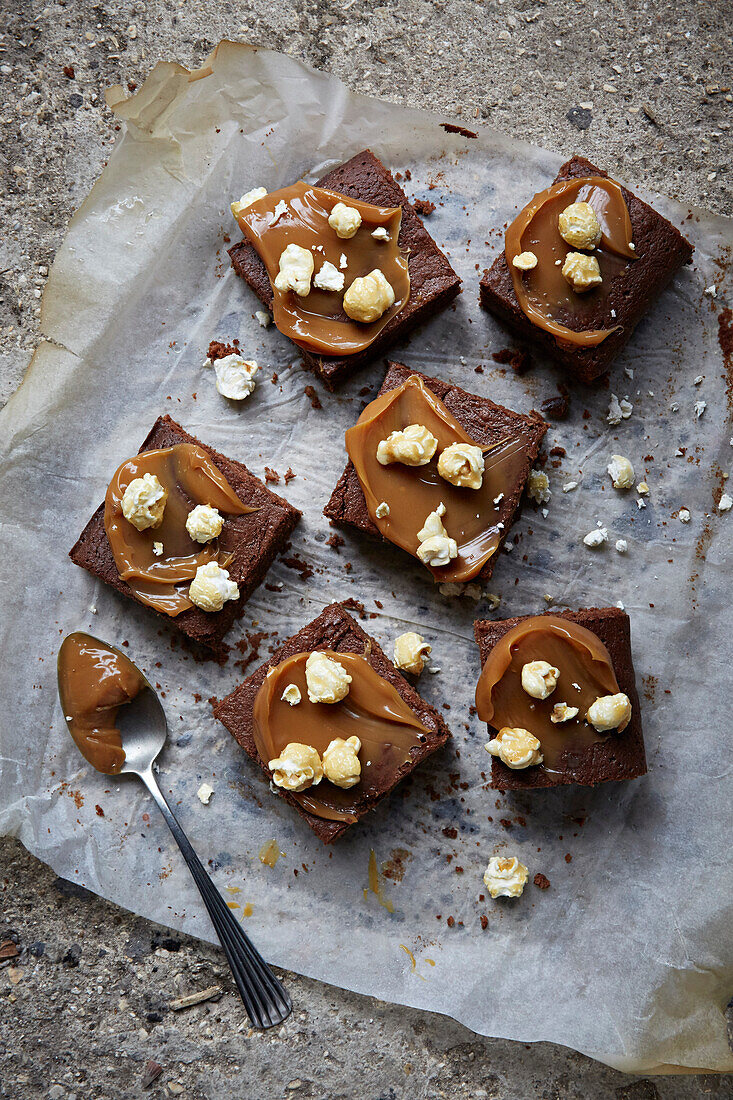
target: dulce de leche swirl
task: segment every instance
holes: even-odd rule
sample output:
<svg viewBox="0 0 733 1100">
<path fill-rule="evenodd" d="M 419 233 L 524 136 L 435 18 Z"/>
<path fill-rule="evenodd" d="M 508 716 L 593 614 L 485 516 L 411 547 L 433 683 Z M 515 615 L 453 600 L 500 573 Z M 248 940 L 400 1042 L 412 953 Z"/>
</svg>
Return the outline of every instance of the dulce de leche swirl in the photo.
<svg viewBox="0 0 733 1100">
<path fill-rule="evenodd" d="M 301 347 L 326 355 L 350 355 L 369 347 L 385 326 L 406 305 L 410 292 L 407 256 L 400 249 L 398 243 L 402 213 L 401 208 L 383 208 L 300 182 L 271 193 L 246 207 L 236 218 L 247 240 L 254 246 L 267 270 L 273 293 L 273 317 L 277 328 Z M 274 287 L 281 254 L 291 242 L 311 251 L 315 260 L 314 276 L 326 260 L 345 275 L 344 292 L 357 277 L 363 277 L 378 267 L 394 290 L 395 302 L 377 321 L 367 324 L 351 320 L 342 308 L 343 293 L 312 288 L 307 296 L 301 297 L 292 291 L 282 292 Z M 327 222 L 333 208 L 339 201 L 358 209 L 363 222 L 353 238 L 343 240 Z M 370 234 L 380 226 L 388 232 L 389 240 L 377 240 Z"/>
<path fill-rule="evenodd" d="M 629 213 L 620 186 L 612 180 L 593 176 L 562 181 L 537 194 L 510 225 L 505 234 L 505 256 L 520 307 L 532 323 L 552 334 L 558 341 L 584 347 L 596 346 L 621 326 L 613 324 L 609 300 L 609 286 L 613 280 L 618 294 L 617 278 L 637 256 L 632 247 L 632 228 Z M 568 253 L 573 250 L 561 237 L 558 226 L 558 217 L 567 206 L 577 202 L 586 202 L 594 209 L 602 230 L 601 242 L 591 253 L 598 260 L 603 283 L 589 292 L 581 294 L 575 292 L 562 274 L 562 266 Z M 532 251 L 538 258 L 536 268 L 523 272 L 514 266 L 513 259 L 523 251 Z M 596 328 L 598 317 L 606 315 L 609 327 Z"/>
<path fill-rule="evenodd" d="M 64 716 L 73 739 L 85 758 L 98 770 L 106 774 L 118 774 L 125 760 L 120 732 L 117 726 L 117 714 L 119 707 L 132 701 L 147 685 L 144 678 L 131 661 L 118 651 L 81 631 L 67 635 L 61 646 L 58 659 L 59 692 Z"/>
<path fill-rule="evenodd" d="M 193 606 L 182 586 L 193 580 L 199 566 L 215 560 L 224 568 L 232 560 L 216 539 L 202 545 L 190 538 L 185 525 L 188 514 L 198 504 L 208 504 L 223 513 L 242 515 L 257 510 L 241 502 L 224 476 L 205 451 L 194 444 L 182 443 L 168 448 L 145 451 L 124 462 L 115 473 L 108 487 L 105 500 L 104 525 L 120 577 L 127 583 L 140 601 L 172 617 Z M 122 498 L 129 483 L 147 473 L 154 474 L 169 493 L 160 527 L 139 531 L 125 519 L 122 510 Z M 155 542 L 162 544 L 163 552 L 158 557 L 154 552 Z"/>
<path fill-rule="evenodd" d="M 278 757 L 289 742 L 297 742 L 313 746 L 321 755 L 334 738 L 347 739 L 355 734 L 360 740 L 361 779 L 353 788 L 341 789 L 324 778 L 320 783 L 301 792 L 289 792 L 306 811 L 328 820 L 352 822 L 357 819 L 355 810 L 368 798 L 389 789 L 401 767 L 411 759 L 411 751 L 425 741 L 428 730 L 391 684 L 375 671 L 365 656 L 326 649 L 323 653 L 339 662 L 352 677 L 348 695 L 337 704 L 311 703 L 308 697 L 305 668 L 310 652 L 295 654 L 270 669 L 256 697 L 253 712 L 253 734 L 258 753 L 265 764 Z M 281 698 L 286 685 L 294 683 L 301 691 L 301 702 L 293 707 Z"/>
<path fill-rule="evenodd" d="M 482 446 L 469 436 L 439 398 L 415 375 L 411 375 L 398 387 L 381 395 L 367 405 L 356 424 L 345 432 L 346 447 L 364 493 L 370 518 L 384 537 L 415 556 L 419 544 L 418 533 L 429 514 L 443 502 L 447 508 L 442 520 L 448 535 L 457 541 L 458 555 L 448 566 L 430 569 L 437 582 L 464 582 L 476 576 L 499 546 L 501 530 L 498 526 L 500 510 L 494 499 L 511 492 L 525 464 L 528 442 L 521 433 L 490 448 L 483 447 L 485 466 L 482 485 L 478 490 L 456 487 L 438 474 L 438 458 L 447 446 L 459 442 Z M 424 466 L 410 467 L 401 463 L 381 465 L 376 458 L 378 444 L 393 432 L 415 423 L 425 426 L 439 441 L 433 460 Z M 375 511 L 382 501 L 389 505 L 389 515 L 379 518 Z"/>
<path fill-rule="evenodd" d="M 619 688 L 608 650 L 596 635 L 581 625 L 560 617 L 543 615 L 528 618 L 507 632 L 492 649 L 480 675 L 475 698 L 479 718 L 498 731 L 504 727 L 518 727 L 526 729 L 540 740 L 544 762 L 539 766 L 550 772 L 569 768 L 595 743 L 607 740 L 610 735 L 598 733 L 585 719 L 588 708 L 601 696 L 618 694 Z M 524 664 L 539 660 L 547 661 L 559 670 L 557 686 L 547 700 L 535 699 L 523 690 L 520 676 Z M 579 709 L 577 717 L 560 724 L 553 724 L 550 719 L 554 705 L 561 702 Z"/>
</svg>

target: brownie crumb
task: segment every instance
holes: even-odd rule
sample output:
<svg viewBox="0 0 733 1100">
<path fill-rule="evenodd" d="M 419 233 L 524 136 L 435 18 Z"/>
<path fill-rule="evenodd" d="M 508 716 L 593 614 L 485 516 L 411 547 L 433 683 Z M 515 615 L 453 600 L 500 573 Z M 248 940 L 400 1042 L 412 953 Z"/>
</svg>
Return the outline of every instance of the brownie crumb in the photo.
<svg viewBox="0 0 733 1100">
<path fill-rule="evenodd" d="M 531 368 L 532 362 L 530 355 L 525 351 L 506 348 L 492 354 L 492 359 L 496 362 L 502 365 L 510 365 L 516 374 L 521 376 L 528 372 Z"/>
<path fill-rule="evenodd" d="M 104 811 L 100 804 L 96 804 L 95 807 L 96 814 L 101 817 L 105 817 Z"/>
<path fill-rule="evenodd" d="M 360 601 L 353 597 L 350 597 L 341 601 L 340 600 L 342 607 L 358 612 L 360 618 L 365 620 L 366 616 L 365 605 Z"/>
<path fill-rule="evenodd" d="M 332 549 L 337 553 L 339 553 L 339 548 L 345 544 L 345 539 L 337 533 L 332 533 L 326 541 L 326 545 Z"/>
<path fill-rule="evenodd" d="M 447 826 L 442 829 L 443 835 L 450 839 L 456 839 L 458 834 L 457 829 L 451 826 Z"/>
<path fill-rule="evenodd" d="M 236 643 L 236 647 L 244 656 L 239 660 L 234 664 L 244 672 L 254 660 L 258 658 L 262 642 L 270 635 L 266 632 L 261 631 L 257 632 L 246 632 L 245 637 Z"/>
<path fill-rule="evenodd" d="M 264 470 L 265 474 L 265 481 L 269 483 L 279 484 L 280 480 L 280 475 L 272 468 L 265 466 Z"/>
<path fill-rule="evenodd" d="M 230 355 L 239 353 L 237 347 L 233 344 L 228 344 L 218 341 L 211 341 L 209 345 L 207 354 L 209 359 L 213 362 Z"/>
<path fill-rule="evenodd" d="M 295 554 L 290 557 L 281 559 L 284 565 L 299 572 L 302 580 L 304 581 L 310 578 L 314 573 L 312 566 Z"/>
<path fill-rule="evenodd" d="M 556 420 L 562 420 L 567 417 L 569 408 L 569 397 L 566 395 L 559 395 L 544 401 L 541 405 L 541 409 L 542 415 Z"/>
<path fill-rule="evenodd" d="M 448 916 L 447 920 L 447 924 L 450 928 L 454 927 L 455 923 L 455 918 L 452 916 Z"/>
<path fill-rule="evenodd" d="M 480 917 L 480 922 L 482 930 L 486 930 L 488 926 L 488 917 L 483 913 Z"/>
<path fill-rule="evenodd" d="M 271 383 L 276 385 L 279 379 L 279 375 L 275 372 L 274 371 L 271 377 Z"/>
<path fill-rule="evenodd" d="M 418 214 L 424 217 L 430 216 L 436 210 L 436 204 L 428 200 L 418 198 L 413 201 L 413 207 Z"/>
<path fill-rule="evenodd" d="M 284 475 L 284 480 L 286 484 L 287 484 L 297 476 L 293 471 L 291 467 L 288 467 L 288 469 Z"/>
<path fill-rule="evenodd" d="M 550 456 L 565 457 L 567 453 L 565 448 L 561 446 L 555 445 L 550 450 Z"/>
<path fill-rule="evenodd" d="M 359 396 L 363 397 L 369 395 L 372 391 L 370 386 L 366 385 L 359 390 Z"/>
<path fill-rule="evenodd" d="M 483 365 L 479 364 L 474 369 L 474 373 L 478 374 L 482 374 L 484 373 L 484 369 Z"/>
<path fill-rule="evenodd" d="M 443 122 L 439 125 L 448 133 L 457 134 L 467 138 L 474 139 L 478 137 L 477 133 L 457 124 Z"/>
<path fill-rule="evenodd" d="M 534 877 L 533 881 L 535 886 L 542 890 L 547 890 L 550 886 L 550 882 L 548 878 L 543 874 L 538 872 Z"/>
<path fill-rule="evenodd" d="M 75 70 L 73 65 L 65 65 L 62 70 L 65 77 L 70 80 L 75 78 Z"/>
<path fill-rule="evenodd" d="M 309 399 L 313 409 L 318 410 L 322 409 L 322 404 L 314 387 L 310 384 L 305 387 L 304 392 Z"/>
</svg>

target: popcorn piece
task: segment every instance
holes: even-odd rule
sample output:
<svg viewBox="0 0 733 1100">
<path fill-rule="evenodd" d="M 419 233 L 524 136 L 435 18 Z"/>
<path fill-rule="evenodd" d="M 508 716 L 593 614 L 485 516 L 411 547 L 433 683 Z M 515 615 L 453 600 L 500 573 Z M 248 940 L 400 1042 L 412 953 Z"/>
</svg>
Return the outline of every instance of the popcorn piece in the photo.
<svg viewBox="0 0 733 1100">
<path fill-rule="evenodd" d="M 257 310 L 254 315 L 261 327 L 266 328 L 272 323 L 272 317 L 269 312 L 262 310 Z"/>
<path fill-rule="evenodd" d="M 153 552 L 154 556 L 159 557 L 163 555 L 164 548 L 163 543 L 159 541 L 155 541 L 153 544 Z"/>
<path fill-rule="evenodd" d="M 222 569 L 217 562 L 212 561 L 198 567 L 196 574 L 189 587 L 188 596 L 192 603 L 206 612 L 217 612 L 221 611 L 226 601 L 239 598 L 239 589 L 236 583 L 231 581 L 229 573 L 226 569 Z"/>
<path fill-rule="evenodd" d="M 465 443 L 456 443 L 450 445 L 443 450 L 438 461 L 438 474 L 456 487 L 465 487 L 476 490 L 481 488 L 484 469 L 484 460 L 483 453 L 480 447 Z"/>
<path fill-rule="evenodd" d="M 616 395 L 612 394 L 606 419 L 609 424 L 616 425 L 620 423 L 622 418 L 627 419 L 630 417 L 633 410 L 633 405 L 625 398 L 619 401 Z"/>
<path fill-rule="evenodd" d="M 730 511 L 733 506 L 733 498 L 727 493 L 723 493 L 720 498 L 718 505 L 718 511 L 722 513 Z"/>
<path fill-rule="evenodd" d="M 650 491 L 648 484 L 643 481 L 637 484 L 637 492 L 641 495 L 647 495 Z"/>
<path fill-rule="evenodd" d="M 126 488 L 122 500 L 122 511 L 125 518 L 140 532 L 150 528 L 156 528 L 161 525 L 166 504 L 168 493 L 155 474 L 145 473 L 143 477 L 133 479 Z"/>
<path fill-rule="evenodd" d="M 323 766 L 326 779 L 335 785 L 343 789 L 349 789 L 359 782 L 361 774 L 361 765 L 358 755 L 361 748 L 360 739 L 356 736 L 352 736 L 345 740 L 337 738 L 330 742 L 323 755 Z"/>
<path fill-rule="evenodd" d="M 375 514 L 377 518 L 386 518 L 390 513 L 390 508 L 388 504 L 384 501 L 379 504 L 375 510 Z"/>
<path fill-rule="evenodd" d="M 255 202 L 263 198 L 267 195 L 267 190 L 263 187 L 258 187 L 249 191 L 242 196 L 239 201 L 231 203 L 230 207 L 233 215 L 236 219 L 240 213 Z"/>
<path fill-rule="evenodd" d="M 409 466 L 419 466 L 426 465 L 433 457 L 437 448 L 437 440 L 427 428 L 419 424 L 412 424 L 401 430 L 394 430 L 387 439 L 379 441 L 377 452 L 377 460 L 383 465 L 399 462 Z"/>
<path fill-rule="evenodd" d="M 223 519 L 218 510 L 208 505 L 197 505 L 188 515 L 186 519 L 186 529 L 192 540 L 203 544 L 219 536 L 223 526 Z"/>
<path fill-rule="evenodd" d="M 703 400 L 699 400 L 695 402 L 694 409 L 696 419 L 700 419 L 704 413 L 707 407 L 707 402 Z"/>
<path fill-rule="evenodd" d="M 339 201 L 333 208 L 327 223 L 335 230 L 338 237 L 342 239 L 349 239 L 354 237 L 362 223 L 361 215 L 357 209 Z"/>
<path fill-rule="evenodd" d="M 681 522 L 686 524 L 690 522 L 691 514 L 689 510 L 685 508 L 679 509 L 678 517 Z"/>
<path fill-rule="evenodd" d="M 345 253 L 341 253 L 339 263 L 339 268 L 342 270 L 346 270 L 348 265 L 347 257 Z"/>
<path fill-rule="evenodd" d="M 203 805 L 208 805 L 214 792 L 213 788 L 209 783 L 203 782 L 197 791 L 197 797 Z"/>
<path fill-rule="evenodd" d="M 589 547 L 594 548 L 598 547 L 607 541 L 608 535 L 607 529 L 604 527 L 600 527 L 588 533 L 583 539 L 584 544 Z"/>
<path fill-rule="evenodd" d="M 313 651 L 306 661 L 306 681 L 309 700 L 313 703 L 324 703 L 333 704 L 345 698 L 349 691 L 349 687 L 352 678 L 338 661 L 319 651 Z"/>
<path fill-rule="evenodd" d="M 571 480 L 567 482 L 562 485 L 562 492 L 567 493 L 572 491 L 577 488 L 579 482 Z"/>
<path fill-rule="evenodd" d="M 305 297 L 310 293 L 311 285 L 311 279 L 314 269 L 314 261 L 313 254 L 307 249 L 290 242 L 279 258 L 279 272 L 275 279 L 275 288 L 281 292 L 294 291 L 298 296 Z"/>
<path fill-rule="evenodd" d="M 577 252 L 569 252 L 562 266 L 562 274 L 576 293 L 582 293 L 602 283 L 600 268 L 596 257 Z"/>
<path fill-rule="evenodd" d="M 559 670 L 544 660 L 538 660 L 523 664 L 521 675 L 521 682 L 523 690 L 533 698 L 541 700 L 548 698 L 556 688 L 558 678 L 560 674 Z"/>
<path fill-rule="evenodd" d="M 619 553 L 623 554 L 627 552 L 628 546 L 627 540 L 620 539 L 615 542 L 615 548 Z"/>
<path fill-rule="evenodd" d="M 528 879 L 528 869 L 515 857 L 491 857 L 483 876 L 483 880 L 491 897 L 495 899 L 499 897 L 520 897 Z"/>
<path fill-rule="evenodd" d="M 275 785 L 290 791 L 299 792 L 321 783 L 324 772 L 320 756 L 314 747 L 300 743 L 294 742 L 288 744 L 278 758 L 269 761 L 268 766 L 272 773 L 272 780 Z"/>
<path fill-rule="evenodd" d="M 296 684 L 290 683 L 285 688 L 281 696 L 281 700 L 287 702 L 291 707 L 299 704 L 302 698 L 300 690 Z"/>
<path fill-rule="evenodd" d="M 441 502 L 436 510 L 429 514 L 422 529 L 417 533 L 420 544 L 417 549 L 417 556 L 424 564 L 437 568 L 445 566 L 458 554 L 457 544 L 455 540 L 449 537 L 441 519 L 445 512 L 445 505 Z"/>
<path fill-rule="evenodd" d="M 255 387 L 255 376 L 259 369 L 257 361 L 247 361 L 237 354 L 232 354 L 213 361 L 216 375 L 216 389 L 223 396 L 229 399 L 240 401 L 246 399 L 253 391 Z"/>
<path fill-rule="evenodd" d="M 526 494 L 533 500 L 538 503 L 547 503 L 551 498 L 551 492 L 549 488 L 549 478 L 544 472 L 537 470 L 531 470 L 526 485 Z"/>
<path fill-rule="evenodd" d="M 533 270 L 537 265 L 538 259 L 535 253 L 531 251 L 523 251 L 514 257 L 512 262 L 514 267 L 522 271 Z"/>
<path fill-rule="evenodd" d="M 550 721 L 554 724 L 561 724 L 577 716 L 579 712 L 579 708 L 570 706 L 565 702 L 561 702 L 554 705 L 552 712 L 550 716 Z"/>
<path fill-rule="evenodd" d="M 394 649 L 394 663 L 397 668 L 419 676 L 424 669 L 425 659 L 431 652 L 431 647 L 418 633 L 410 631 L 402 634 L 395 640 Z"/>
<path fill-rule="evenodd" d="M 587 250 L 592 249 L 600 243 L 602 233 L 600 224 L 595 211 L 591 205 L 585 202 L 576 202 L 571 204 L 562 211 L 558 218 L 558 227 L 560 235 L 572 248 Z"/>
<path fill-rule="evenodd" d="M 704 380 L 704 376 L 703 375 L 699 375 L 695 377 L 693 381 L 693 385 L 697 386 L 701 384 Z"/>
<path fill-rule="evenodd" d="M 626 728 L 631 716 L 631 703 L 627 695 L 623 693 L 613 695 L 598 697 L 588 710 L 586 717 L 598 732 L 605 732 L 616 729 L 621 732 Z"/>
<path fill-rule="evenodd" d="M 607 467 L 607 471 L 611 477 L 614 488 L 621 489 L 628 489 L 634 486 L 634 471 L 633 466 L 629 459 L 621 455 L 613 454 Z"/>
<path fill-rule="evenodd" d="M 503 727 L 494 738 L 485 745 L 485 749 L 490 755 L 498 757 L 506 766 L 513 770 L 521 770 L 527 767 L 541 764 L 543 760 L 540 741 L 527 730 L 520 727 Z"/>
<path fill-rule="evenodd" d="M 371 234 L 372 237 L 377 240 L 386 242 L 391 239 L 390 235 L 385 227 L 381 226 L 373 230 Z"/>
<path fill-rule="evenodd" d="M 354 320 L 364 323 L 371 323 L 380 318 L 388 308 L 394 304 L 395 298 L 394 290 L 380 269 L 376 268 L 364 277 L 357 277 L 348 288 L 343 299 L 343 308 L 347 315 Z"/>
<path fill-rule="evenodd" d="M 339 292 L 343 290 L 345 279 L 343 272 L 339 271 L 331 262 L 325 261 L 320 268 L 313 281 L 314 287 L 327 291 Z"/>
</svg>

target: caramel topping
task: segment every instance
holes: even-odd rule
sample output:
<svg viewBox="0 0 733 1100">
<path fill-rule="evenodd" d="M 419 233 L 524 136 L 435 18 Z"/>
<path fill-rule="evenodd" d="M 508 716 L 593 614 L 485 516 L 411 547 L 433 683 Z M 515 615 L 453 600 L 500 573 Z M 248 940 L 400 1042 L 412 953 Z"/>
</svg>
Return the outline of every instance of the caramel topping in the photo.
<svg viewBox="0 0 733 1100">
<path fill-rule="evenodd" d="M 313 747 L 322 755 L 332 740 L 356 735 L 360 740 L 361 777 L 356 785 L 347 789 L 336 787 L 324 778 L 318 785 L 299 792 L 288 792 L 309 812 L 326 820 L 355 821 L 357 808 L 369 797 L 377 795 L 393 783 L 400 768 L 411 759 L 411 751 L 424 741 L 428 729 L 404 701 L 393 686 L 376 672 L 365 656 L 324 650 L 326 655 L 338 661 L 352 678 L 348 695 L 338 703 L 311 703 L 308 698 L 305 667 L 310 652 L 295 654 L 269 670 L 255 700 L 253 715 L 253 734 L 258 753 L 265 763 L 279 757 L 285 747 L 296 735 L 299 742 Z M 295 709 L 280 698 L 289 682 L 297 684 L 303 700 Z"/>
<path fill-rule="evenodd" d="M 619 689 L 608 650 L 595 634 L 575 622 L 554 616 L 534 616 L 522 622 L 507 632 L 493 648 L 481 672 L 476 691 L 476 705 L 479 718 L 498 730 L 504 727 L 523 727 L 539 739 L 544 761 L 539 767 L 551 772 L 567 769 L 594 744 L 606 740 L 610 734 L 599 734 L 585 719 L 587 710 L 598 697 L 619 693 Z M 533 698 L 522 688 L 521 677 L 523 665 L 536 660 L 546 661 L 559 670 L 556 689 L 544 700 Z M 578 715 L 560 724 L 550 722 L 554 705 L 561 702 L 578 709 Z"/>
<path fill-rule="evenodd" d="M 537 194 L 507 229 L 505 237 L 505 255 L 519 304 L 530 321 L 550 333 L 560 341 L 584 347 L 596 346 L 621 326 L 612 324 L 611 311 L 608 303 L 610 283 L 637 257 L 632 247 L 632 228 L 628 210 L 619 184 L 607 179 L 594 176 L 560 182 Z M 562 266 L 568 253 L 574 250 L 561 237 L 558 227 L 558 217 L 566 207 L 574 202 L 585 202 L 592 206 L 600 223 L 602 234 L 600 243 L 591 253 L 598 261 L 603 282 L 600 286 L 582 295 L 576 294 L 562 274 Z M 526 251 L 535 253 L 538 263 L 530 270 L 519 270 L 513 263 L 515 257 Z M 601 329 L 590 327 L 604 310 L 608 315 L 609 327 Z"/>
<path fill-rule="evenodd" d="M 273 316 L 277 328 L 302 348 L 328 355 L 351 355 L 370 346 L 385 326 L 406 305 L 410 292 L 407 257 L 398 246 L 402 208 L 381 208 L 300 181 L 249 204 L 236 218 L 247 240 L 253 245 L 265 265 L 273 291 Z M 345 275 L 344 293 L 356 278 L 365 276 L 376 269 L 380 269 L 394 290 L 395 302 L 376 321 L 366 324 L 352 320 L 343 310 L 343 293 L 317 289 L 312 283 L 310 293 L 303 298 L 291 291 L 280 291 L 274 286 L 281 254 L 292 243 L 311 251 L 315 263 L 314 278 L 326 260 Z M 359 211 L 363 222 L 354 236 L 348 239 L 340 238 L 327 221 L 336 203 L 343 203 Z M 380 226 L 386 230 L 390 240 L 375 239 L 371 233 Z M 341 256 L 346 256 L 346 267 L 342 267 Z"/>
<path fill-rule="evenodd" d="M 494 501 L 501 493 L 508 497 L 525 464 L 528 442 L 521 433 L 490 448 L 480 445 L 469 436 L 439 398 L 414 374 L 397 388 L 380 395 L 364 409 L 356 425 L 346 431 L 346 447 L 363 490 L 370 518 L 383 536 L 415 556 L 420 542 L 418 535 L 428 516 L 442 501 L 447 509 L 441 519 L 449 537 L 458 543 L 458 556 L 441 568 L 428 567 L 436 580 L 442 582 L 464 582 L 476 576 L 499 546 L 502 530 L 498 527 L 500 508 Z M 429 464 L 413 467 L 398 463 L 383 466 L 376 458 L 379 441 L 411 424 L 422 424 L 438 441 L 437 449 Z M 484 454 L 485 467 L 480 489 L 457 487 L 439 475 L 438 468 L 440 455 L 445 448 L 459 442 L 480 446 Z M 383 501 L 389 506 L 389 513 L 380 515 L 377 509 Z"/>
<path fill-rule="evenodd" d="M 120 577 L 128 584 L 140 601 L 172 617 L 193 606 L 182 586 L 192 580 L 199 566 L 215 560 L 224 568 L 232 559 L 226 552 L 226 531 L 216 540 L 203 544 L 193 541 L 186 530 L 186 517 L 197 504 L 208 504 L 223 513 L 242 515 L 256 510 L 240 501 L 224 476 L 205 452 L 195 444 L 181 443 L 168 448 L 142 452 L 121 465 L 110 482 L 105 499 L 104 525 Z M 122 499 L 128 483 L 146 473 L 155 474 L 168 493 L 162 525 L 139 532 L 122 514 Z M 161 543 L 164 551 L 159 556 L 154 553 L 154 543 Z"/>
<path fill-rule="evenodd" d="M 129 659 L 116 650 L 84 633 L 78 632 L 67 635 L 61 646 L 58 658 L 59 692 L 63 711 L 71 734 L 77 746 L 87 760 L 98 770 L 106 774 L 118 774 L 126 760 L 120 732 L 117 726 L 117 713 L 120 706 L 131 702 L 147 685 L 145 679 Z"/>
</svg>

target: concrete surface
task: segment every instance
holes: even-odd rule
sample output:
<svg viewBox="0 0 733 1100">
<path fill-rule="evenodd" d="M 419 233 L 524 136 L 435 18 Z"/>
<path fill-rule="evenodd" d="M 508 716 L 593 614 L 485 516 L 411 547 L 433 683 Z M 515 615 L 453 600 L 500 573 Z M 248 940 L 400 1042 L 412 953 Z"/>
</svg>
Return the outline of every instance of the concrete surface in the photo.
<svg viewBox="0 0 733 1100">
<path fill-rule="evenodd" d="M 290 53 L 336 74 L 360 92 L 436 109 L 466 121 L 478 119 L 566 154 L 585 153 L 625 179 L 730 213 L 731 11 L 729 0 L 682 0 L 674 4 L 527 0 L 440 2 L 385 0 L 383 4 L 206 0 L 124 0 L 116 4 L 83 0 L 4 0 L 0 42 L 0 146 L 5 230 L 0 240 L 0 346 L 4 354 L 0 401 L 6 400 L 19 382 L 38 338 L 38 305 L 47 271 L 69 218 L 97 176 L 115 139 L 115 123 L 103 105 L 103 90 L 112 83 L 138 84 L 157 59 L 174 58 L 194 68 L 221 37 L 239 38 Z M 568 1100 L 680 1100 L 731 1096 L 731 1081 L 710 1076 L 643 1079 L 626 1077 L 561 1048 L 480 1039 L 448 1020 L 380 1003 L 288 974 L 296 1012 L 276 1034 L 249 1034 L 219 952 L 146 923 L 59 880 L 12 840 L 0 841 L 0 940 L 18 941 L 19 957 L 0 961 L 0 1095 L 15 1100 L 118 1100 L 145 1095 L 267 1100 L 292 1096 L 401 1100 L 426 1097 Z M 176 1013 L 168 1006 L 177 996 L 218 985 L 224 996 Z M 147 1092 L 142 1088 L 145 1065 L 152 1058 L 163 1068 Z"/>
</svg>

